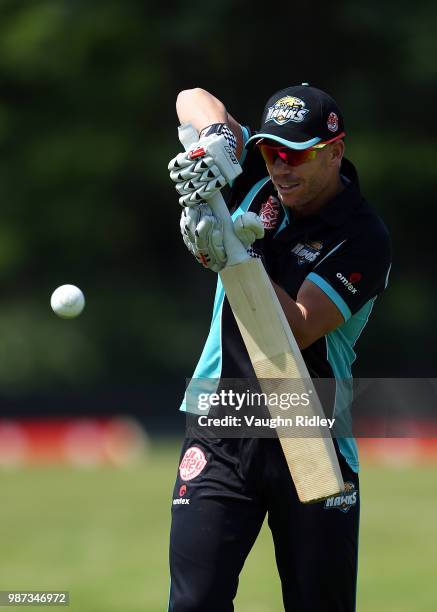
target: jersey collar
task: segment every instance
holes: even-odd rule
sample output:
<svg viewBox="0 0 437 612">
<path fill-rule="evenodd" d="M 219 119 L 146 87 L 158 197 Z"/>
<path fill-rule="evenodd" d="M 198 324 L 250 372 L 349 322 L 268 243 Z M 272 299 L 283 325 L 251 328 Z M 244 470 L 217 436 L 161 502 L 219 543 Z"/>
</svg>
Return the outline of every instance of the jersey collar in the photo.
<svg viewBox="0 0 437 612">
<path fill-rule="evenodd" d="M 341 192 L 332 200 L 323 207 L 318 214 L 325 222 L 331 225 L 338 226 L 344 223 L 349 216 L 358 208 L 362 200 L 360 190 L 357 172 L 353 164 L 348 159 L 343 159 L 340 171 L 342 175 L 349 181 Z"/>
</svg>

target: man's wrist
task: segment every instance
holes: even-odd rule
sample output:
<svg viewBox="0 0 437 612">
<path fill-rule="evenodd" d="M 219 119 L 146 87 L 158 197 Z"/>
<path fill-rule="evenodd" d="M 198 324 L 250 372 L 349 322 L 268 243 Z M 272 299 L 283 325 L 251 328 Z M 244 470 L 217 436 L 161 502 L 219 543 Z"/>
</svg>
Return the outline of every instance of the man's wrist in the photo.
<svg viewBox="0 0 437 612">
<path fill-rule="evenodd" d="M 214 123 L 202 129 L 199 134 L 200 138 L 210 136 L 213 134 L 217 134 L 218 135 L 222 134 L 233 151 L 235 153 L 237 145 L 237 140 L 234 134 L 231 130 L 226 123 Z"/>
</svg>

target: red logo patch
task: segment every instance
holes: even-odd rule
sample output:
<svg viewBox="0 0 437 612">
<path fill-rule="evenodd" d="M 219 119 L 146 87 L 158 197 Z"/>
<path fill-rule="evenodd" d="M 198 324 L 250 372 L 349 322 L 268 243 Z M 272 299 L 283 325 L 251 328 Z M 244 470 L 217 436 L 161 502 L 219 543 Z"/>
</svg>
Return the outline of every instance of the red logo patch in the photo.
<svg viewBox="0 0 437 612">
<path fill-rule="evenodd" d="M 349 278 L 349 282 L 353 284 L 357 283 L 361 280 L 362 276 L 362 274 L 358 272 L 354 272 L 350 274 Z"/>
<path fill-rule="evenodd" d="M 181 486 L 179 490 L 179 495 L 180 497 L 185 495 L 187 488 L 187 487 L 185 484 Z"/>
<path fill-rule="evenodd" d="M 189 158 L 193 160 L 199 158 L 197 157 L 201 157 L 205 156 L 206 152 L 204 148 L 200 147 L 196 148 L 198 149 L 195 149 L 189 153 Z"/>
<path fill-rule="evenodd" d="M 268 200 L 262 204 L 261 209 L 259 215 L 263 224 L 264 228 L 269 230 L 275 228 L 277 220 L 279 215 L 280 207 L 278 200 L 273 196 L 269 196 Z"/>
<path fill-rule="evenodd" d="M 179 467 L 179 471 L 181 479 L 187 481 L 192 480 L 201 473 L 207 463 L 204 453 L 199 447 L 190 447 L 185 453 L 183 458 Z"/>
<path fill-rule="evenodd" d="M 335 132 L 337 131 L 338 127 L 338 117 L 335 112 L 331 112 L 327 120 L 327 126 L 330 131 Z"/>
</svg>

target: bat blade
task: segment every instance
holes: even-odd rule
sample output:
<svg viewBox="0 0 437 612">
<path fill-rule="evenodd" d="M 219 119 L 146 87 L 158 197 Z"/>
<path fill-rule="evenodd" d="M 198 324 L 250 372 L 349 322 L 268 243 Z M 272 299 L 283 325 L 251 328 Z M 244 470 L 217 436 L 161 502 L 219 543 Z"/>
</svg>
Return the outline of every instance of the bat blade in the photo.
<svg viewBox="0 0 437 612">
<path fill-rule="evenodd" d="M 245 262 L 224 268 L 219 274 L 262 391 L 269 397 L 273 391 L 277 398 L 297 392 L 301 398 L 303 393 L 308 393 L 311 399 L 307 406 L 300 404 L 294 408 L 290 406 L 285 414 L 277 403 L 268 406 L 271 418 L 287 416 L 295 422 L 296 416 L 326 418 L 304 361 L 275 292 L 262 263 L 259 259 L 251 259 Z M 298 437 L 295 432 L 291 438 L 289 428 L 276 428 L 287 464 L 301 502 L 313 503 L 344 491 L 344 484 L 333 441 L 327 428 L 315 426 L 311 428 L 311 436 Z"/>
</svg>

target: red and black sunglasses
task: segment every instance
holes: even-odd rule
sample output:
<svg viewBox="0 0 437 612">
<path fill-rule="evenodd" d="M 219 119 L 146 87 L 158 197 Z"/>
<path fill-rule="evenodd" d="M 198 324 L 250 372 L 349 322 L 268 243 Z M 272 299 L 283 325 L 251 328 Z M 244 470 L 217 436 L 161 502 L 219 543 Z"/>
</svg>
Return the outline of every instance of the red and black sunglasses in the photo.
<svg viewBox="0 0 437 612">
<path fill-rule="evenodd" d="M 259 149 L 266 163 L 273 164 L 278 157 L 285 163 L 291 166 L 297 166 L 303 163 L 314 159 L 319 151 L 327 145 L 340 139 L 345 136 L 345 132 L 341 132 L 340 134 L 330 140 L 321 142 L 313 146 L 303 150 L 297 150 L 281 145 L 272 145 L 264 144 L 266 139 L 262 138 L 256 142 L 256 145 Z"/>
</svg>

